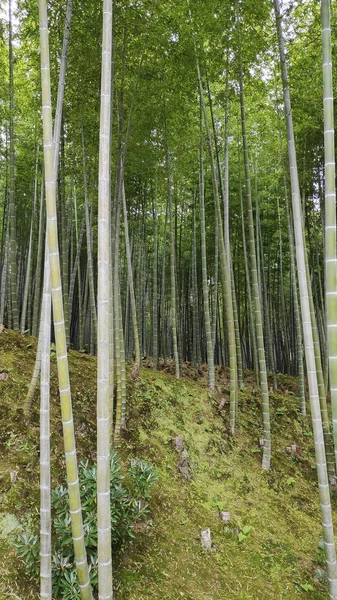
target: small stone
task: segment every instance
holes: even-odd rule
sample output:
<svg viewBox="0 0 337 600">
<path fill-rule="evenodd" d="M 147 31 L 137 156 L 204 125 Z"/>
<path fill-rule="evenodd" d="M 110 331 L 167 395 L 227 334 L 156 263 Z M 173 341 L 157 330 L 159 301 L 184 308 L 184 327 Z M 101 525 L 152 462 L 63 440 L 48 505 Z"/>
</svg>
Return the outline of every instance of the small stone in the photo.
<svg viewBox="0 0 337 600">
<path fill-rule="evenodd" d="M 182 453 L 182 452 L 184 448 L 184 440 L 183 436 L 176 436 L 175 441 L 175 447 L 177 451 L 177 452 Z"/>
<path fill-rule="evenodd" d="M 201 543 L 204 550 L 209 551 L 207 552 L 212 551 L 212 545 L 211 532 L 210 528 L 206 528 L 208 529 L 202 530 L 200 531 Z"/>
<path fill-rule="evenodd" d="M 224 409 L 227 402 L 227 399 L 226 398 L 222 398 L 218 406 L 218 410 L 221 412 Z"/>
<path fill-rule="evenodd" d="M 263 448 L 264 444 L 264 438 L 262 437 L 260 438 L 259 439 L 259 447 L 262 448 Z"/>
<path fill-rule="evenodd" d="M 178 469 L 180 473 L 183 477 L 189 481 L 191 480 L 192 475 L 190 469 L 189 463 L 187 459 L 183 459 L 182 461 L 178 463 Z"/>
<path fill-rule="evenodd" d="M 0 372 L 0 380 L 7 380 L 8 378 L 8 372 L 6 370 L 2 370 L 4 371 Z"/>
<path fill-rule="evenodd" d="M 16 482 L 18 474 L 18 471 L 16 470 L 14 471 L 10 471 L 10 480 L 13 485 Z"/>
<path fill-rule="evenodd" d="M 219 514 L 221 520 L 226 523 L 230 522 L 230 513 L 227 511 L 220 511 Z"/>
<path fill-rule="evenodd" d="M 291 453 L 296 453 L 297 451 L 297 446 L 294 444 L 292 444 L 290 448 L 291 448 Z"/>
</svg>

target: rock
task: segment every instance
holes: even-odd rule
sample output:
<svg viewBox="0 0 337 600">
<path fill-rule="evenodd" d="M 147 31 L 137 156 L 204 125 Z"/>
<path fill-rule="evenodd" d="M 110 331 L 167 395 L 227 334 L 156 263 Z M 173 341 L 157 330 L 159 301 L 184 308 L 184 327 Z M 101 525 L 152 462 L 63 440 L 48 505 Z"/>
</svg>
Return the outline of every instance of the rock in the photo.
<svg viewBox="0 0 337 600">
<path fill-rule="evenodd" d="M 131 375 L 132 379 L 136 379 L 138 377 L 139 373 L 139 367 L 138 363 L 134 363 L 133 370 L 132 368 Z"/>
<path fill-rule="evenodd" d="M 10 513 L 0 513 L 0 539 L 6 539 L 10 534 L 16 532 L 20 527 L 20 523 L 15 515 Z"/>
<path fill-rule="evenodd" d="M 224 522 L 226 523 L 230 522 L 230 513 L 227 511 L 220 511 L 219 514 L 220 519 Z"/>
<path fill-rule="evenodd" d="M 184 440 L 183 436 L 176 436 L 175 441 L 175 450 L 176 448 L 177 452 L 182 453 L 182 452 L 184 449 Z"/>
<path fill-rule="evenodd" d="M 264 444 L 264 438 L 260 437 L 259 440 L 259 447 L 262 448 L 263 448 Z"/>
<path fill-rule="evenodd" d="M 300 453 L 300 449 L 297 445 L 293 444 L 285 448 L 285 452 L 288 454 L 295 454 Z"/>
<path fill-rule="evenodd" d="M 189 481 L 190 481 L 192 476 L 188 460 L 187 459 L 183 459 L 182 461 L 178 463 L 178 469 L 182 476 Z"/>
<path fill-rule="evenodd" d="M 202 530 L 200 532 L 201 543 L 204 550 L 209 551 L 207 552 L 212 551 L 212 544 L 211 533 L 210 528 L 206 528 L 208 529 Z"/>
<path fill-rule="evenodd" d="M 16 482 L 18 474 L 18 470 L 13 470 L 15 471 L 10 471 L 10 480 L 11 484 L 14 484 Z"/>
<path fill-rule="evenodd" d="M 221 412 L 224 409 L 227 402 L 227 399 L 223 397 L 220 402 L 218 406 L 218 410 Z"/>
<path fill-rule="evenodd" d="M 2 370 L 0 373 L 0 380 L 7 380 L 8 378 L 8 372 L 6 370 Z"/>
</svg>

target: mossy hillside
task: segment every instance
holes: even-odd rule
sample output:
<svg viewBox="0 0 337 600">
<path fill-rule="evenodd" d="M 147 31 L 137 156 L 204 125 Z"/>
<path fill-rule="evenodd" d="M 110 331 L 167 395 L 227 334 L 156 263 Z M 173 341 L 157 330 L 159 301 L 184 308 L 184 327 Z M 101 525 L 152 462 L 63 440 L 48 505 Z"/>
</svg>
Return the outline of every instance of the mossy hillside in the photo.
<svg viewBox="0 0 337 600">
<path fill-rule="evenodd" d="M 271 394 L 273 445 L 272 469 L 268 473 L 261 471 L 261 452 L 257 444 L 261 433 L 261 410 L 259 392 L 250 384 L 240 395 L 239 421 L 235 439 L 228 437 L 228 404 L 220 414 L 218 408 L 219 398 L 209 393 L 205 385 L 185 379 L 177 381 L 170 375 L 142 369 L 139 379 L 128 384 L 128 429 L 125 433 L 120 452 L 123 460 L 136 456 L 152 461 L 159 471 L 159 481 L 155 488 L 152 506 L 152 518 L 116 567 L 115 578 L 115 596 L 117 600 L 167 599 L 214 600 L 227 598 L 260 599 L 327 598 L 325 584 L 316 582 L 313 575 L 317 568 L 318 548 L 321 530 L 310 420 L 299 415 L 296 380 L 279 377 L 280 392 Z M 34 363 L 36 340 L 6 331 L 0 337 L 0 368 L 8 369 L 9 379 L 0 383 L 1 454 L 1 472 L 18 469 L 17 479 L 8 491 L 1 494 L 1 511 L 14 514 L 24 527 L 34 519 L 38 506 L 38 399 L 35 404 L 31 428 L 27 429 L 23 418 L 22 403 Z M 95 452 L 95 359 L 70 351 L 69 355 L 79 456 L 91 458 Z M 27 582 L 8 540 L 0 540 L 1 552 L 0 599 L 7 593 L 17 593 L 21 599 L 36 597 L 37 591 Z M 52 374 L 52 457 L 54 483 L 62 479 L 64 466 L 59 408 L 57 400 L 57 374 L 53 363 Z M 177 468 L 180 458 L 173 441 L 178 434 L 184 437 L 192 476 L 190 482 L 183 478 Z M 200 529 L 211 528 L 215 551 L 208 554 L 201 549 Z M 231 522 L 226 526 L 219 520 L 219 509 L 231 512 Z M 284 448 L 294 443 L 299 448 L 295 454 L 287 454 Z"/>
</svg>

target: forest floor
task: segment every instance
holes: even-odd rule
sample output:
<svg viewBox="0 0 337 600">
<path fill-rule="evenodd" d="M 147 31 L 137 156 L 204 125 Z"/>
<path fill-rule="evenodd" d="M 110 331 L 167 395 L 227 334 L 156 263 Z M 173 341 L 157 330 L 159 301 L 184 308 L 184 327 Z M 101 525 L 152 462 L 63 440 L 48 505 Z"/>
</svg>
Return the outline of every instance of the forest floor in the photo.
<svg viewBox="0 0 337 600">
<path fill-rule="evenodd" d="M 122 463 L 134 456 L 149 461 L 156 465 L 159 478 L 153 490 L 150 521 L 116 565 L 114 574 L 115 600 L 222 600 L 235 598 L 245 600 L 327 598 L 327 590 L 324 581 L 324 557 L 320 547 L 321 529 L 310 417 L 300 415 L 297 383 L 295 379 L 278 375 L 278 391 L 270 393 L 272 433 L 272 466 L 269 472 L 262 471 L 258 439 L 262 435 L 260 391 L 254 387 L 251 374 L 247 373 L 245 389 L 240 394 L 237 430 L 234 440 L 229 437 L 229 407 L 218 408 L 221 397 L 228 398 L 228 380 L 226 371 L 218 372 L 220 395 L 209 393 L 205 376 L 198 379 L 191 367 L 184 366 L 182 379 L 178 382 L 171 374 L 144 367 L 135 381 L 128 379 L 128 418 L 120 452 Z M 0 379 L 0 600 L 11 598 L 22 600 L 38 597 L 38 588 L 30 583 L 12 544 L 19 532 L 36 531 L 39 499 L 39 430 L 38 393 L 33 404 L 31 423 L 28 428 L 23 415 L 23 403 L 34 365 L 36 346 L 36 339 L 6 330 L 0 335 L 0 372 L 9 374 L 7 379 Z M 69 358 L 78 454 L 80 459 L 95 458 L 96 400 L 96 363 L 93 357 L 70 351 Z M 54 486 L 64 481 L 64 466 L 62 430 L 57 391 L 56 359 L 52 357 L 52 435 L 51 442 L 52 482 Z M 207 554 L 201 547 L 200 530 L 210 527 L 215 550 Z M 176 436 L 181 436 L 188 453 L 187 469 L 181 465 L 181 456 L 175 446 Z M 223 523 L 219 517 L 219 510 L 230 512 L 230 523 Z M 334 511 L 336 515 L 337 495 L 333 493 Z"/>
</svg>

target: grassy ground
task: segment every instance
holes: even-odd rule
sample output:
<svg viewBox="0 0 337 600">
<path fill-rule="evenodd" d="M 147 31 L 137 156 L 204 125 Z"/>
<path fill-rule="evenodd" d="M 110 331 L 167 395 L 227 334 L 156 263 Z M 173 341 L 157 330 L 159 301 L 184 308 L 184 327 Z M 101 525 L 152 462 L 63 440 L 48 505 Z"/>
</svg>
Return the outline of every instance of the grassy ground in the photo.
<svg viewBox="0 0 337 600">
<path fill-rule="evenodd" d="M 168 373 L 155 373 L 145 367 L 137 380 L 128 384 L 128 428 L 124 435 L 120 453 L 123 461 L 135 456 L 155 463 L 160 478 L 153 492 L 152 517 L 145 532 L 140 531 L 133 545 L 115 568 L 115 600 L 222 600 L 235 598 L 244 600 L 326 598 L 327 590 L 321 576 L 322 552 L 318 547 L 321 534 L 320 517 L 310 421 L 300 415 L 296 381 L 279 375 L 279 391 L 270 393 L 272 417 L 272 468 L 268 473 L 261 471 L 261 452 L 257 443 L 261 433 L 261 409 L 259 393 L 249 381 L 240 397 L 240 412 L 235 440 L 228 436 L 228 404 L 220 414 L 218 410 L 219 398 L 209 393 L 205 383 L 183 378 L 178 382 Z M 8 370 L 8 380 L 0 380 L 0 600 L 11 597 L 23 600 L 38 597 L 38 590 L 30 584 L 13 549 L 12 541 L 17 532 L 34 528 L 38 506 L 38 397 L 35 401 L 30 427 L 25 423 L 22 406 L 34 363 L 36 341 L 32 338 L 7 331 L 0 335 L 0 370 Z M 93 459 L 95 454 L 95 359 L 71 351 L 69 356 L 79 457 Z M 53 484 L 63 481 L 64 465 L 60 413 L 57 398 L 57 375 L 53 358 L 52 379 L 52 454 Z M 183 436 L 191 471 L 191 480 L 184 479 L 178 469 L 180 457 L 173 444 L 177 435 Z M 206 554 L 201 548 L 200 529 L 211 528 L 214 551 Z M 231 521 L 226 525 L 219 520 L 219 510 L 230 511 Z M 228 391 L 226 373 L 222 374 L 221 397 Z M 9 473 L 15 471 L 18 478 L 8 487 Z M 297 453 L 289 454 L 284 449 L 296 443 Z"/>
</svg>

